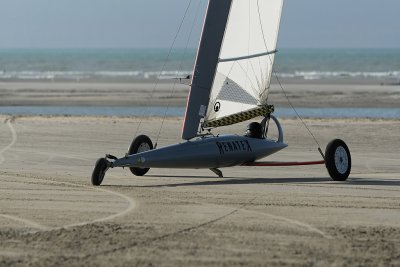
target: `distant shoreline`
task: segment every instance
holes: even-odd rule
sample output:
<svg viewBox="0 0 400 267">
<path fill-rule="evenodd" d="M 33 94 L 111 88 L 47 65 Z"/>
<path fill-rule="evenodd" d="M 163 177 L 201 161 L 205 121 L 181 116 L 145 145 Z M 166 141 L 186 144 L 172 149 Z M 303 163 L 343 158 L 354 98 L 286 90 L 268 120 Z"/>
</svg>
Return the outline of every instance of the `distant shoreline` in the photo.
<svg viewBox="0 0 400 267">
<path fill-rule="evenodd" d="M 0 79 L 0 84 L 33 84 L 96 84 L 100 83 L 109 84 L 153 84 L 157 83 L 162 84 L 174 84 L 175 80 L 177 80 L 176 84 L 180 84 L 179 79 L 171 78 L 164 78 L 160 79 L 150 78 L 146 79 L 142 78 L 128 79 L 119 78 L 97 79 L 81 79 L 77 80 L 69 79 L 57 79 L 53 80 L 49 79 Z M 391 80 L 365 79 L 347 78 L 327 79 L 314 79 L 292 78 L 286 78 L 278 77 L 282 85 L 304 84 L 321 85 L 368 85 L 391 86 L 400 86 L 400 81 Z M 191 81 L 182 78 L 181 83 L 184 84 L 189 84 Z M 279 84 L 274 76 L 271 81 L 271 84 Z"/>
<path fill-rule="evenodd" d="M 158 83 L 145 81 L 135 83 L 127 82 L 29 82 L 0 82 L 0 106 L 122 106 L 168 106 L 185 107 L 190 88 L 188 84 L 175 84 L 171 81 L 162 80 Z M 400 85 L 383 85 L 375 83 L 355 84 L 340 82 L 321 82 L 313 81 L 309 82 L 281 79 L 284 90 L 295 107 L 314 108 L 399 108 L 400 90 Z M 279 85 L 272 82 L 268 102 L 278 107 L 286 107 L 290 106 Z"/>
</svg>

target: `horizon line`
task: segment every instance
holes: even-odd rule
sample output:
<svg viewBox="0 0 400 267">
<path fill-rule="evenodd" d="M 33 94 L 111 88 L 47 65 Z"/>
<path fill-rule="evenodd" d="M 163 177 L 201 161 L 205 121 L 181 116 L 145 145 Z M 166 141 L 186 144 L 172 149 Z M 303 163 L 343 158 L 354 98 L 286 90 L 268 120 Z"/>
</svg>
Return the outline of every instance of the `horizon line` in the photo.
<svg viewBox="0 0 400 267">
<path fill-rule="evenodd" d="M 110 47 L 92 47 L 88 46 L 78 47 L 30 47 L 26 46 L 16 47 L 1 47 L 0 45 L 0 49 L 5 50 L 10 50 L 14 49 L 16 50 L 21 49 L 44 50 L 49 49 L 56 50 L 61 49 L 65 50 L 90 49 L 101 50 L 106 49 L 113 50 L 136 49 L 140 50 L 163 49 L 171 49 L 168 47 Z M 337 50 L 346 49 L 359 49 L 363 50 L 370 49 L 377 49 L 375 50 L 384 49 L 400 49 L 400 47 L 281 47 L 276 50 L 295 49 L 311 49 L 315 50 L 319 49 L 323 50 L 328 49 L 339 49 Z M 189 50 L 197 49 L 197 47 L 175 47 L 174 49 L 191 49 Z"/>
</svg>

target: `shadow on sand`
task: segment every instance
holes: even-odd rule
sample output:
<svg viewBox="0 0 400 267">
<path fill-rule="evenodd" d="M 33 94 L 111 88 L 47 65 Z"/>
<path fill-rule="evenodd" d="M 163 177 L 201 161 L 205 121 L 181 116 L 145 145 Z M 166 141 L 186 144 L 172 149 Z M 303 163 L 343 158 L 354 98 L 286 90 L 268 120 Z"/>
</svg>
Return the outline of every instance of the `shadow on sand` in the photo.
<svg viewBox="0 0 400 267">
<path fill-rule="evenodd" d="M 342 182 L 334 181 L 327 177 L 307 178 L 241 178 L 237 177 L 215 178 L 215 180 L 208 180 L 214 177 L 198 176 L 183 176 L 155 175 L 150 175 L 147 177 L 162 178 L 180 178 L 185 179 L 189 178 L 208 179 L 205 181 L 199 181 L 179 183 L 169 183 L 154 185 L 110 185 L 108 186 L 129 187 L 149 188 L 166 187 L 173 187 L 196 186 L 221 185 L 236 185 L 259 184 L 307 184 L 311 185 L 322 184 L 342 185 L 344 186 L 348 185 L 349 187 L 362 185 L 375 186 L 400 186 L 400 180 L 389 179 L 380 180 L 376 179 L 356 178 L 351 178 L 347 181 Z"/>
</svg>

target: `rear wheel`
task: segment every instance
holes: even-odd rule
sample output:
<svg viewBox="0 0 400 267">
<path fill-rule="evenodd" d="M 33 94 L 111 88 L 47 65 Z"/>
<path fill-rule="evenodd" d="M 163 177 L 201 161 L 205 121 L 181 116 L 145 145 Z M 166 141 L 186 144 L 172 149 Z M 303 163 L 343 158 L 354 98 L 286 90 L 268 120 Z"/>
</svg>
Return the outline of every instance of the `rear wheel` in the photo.
<svg viewBox="0 0 400 267">
<path fill-rule="evenodd" d="M 132 142 L 129 148 L 128 154 L 130 155 L 139 153 L 154 149 L 153 148 L 153 145 L 151 140 L 148 136 L 144 135 L 140 135 L 135 138 Z M 150 168 L 131 167 L 129 168 L 132 173 L 137 176 L 142 176 L 148 172 Z"/>
<path fill-rule="evenodd" d="M 325 155 L 325 164 L 329 174 L 333 180 L 338 181 L 345 181 L 348 177 L 350 173 L 351 169 L 351 155 L 348 147 L 345 142 L 339 139 L 335 139 L 328 144 L 326 148 Z"/>
</svg>

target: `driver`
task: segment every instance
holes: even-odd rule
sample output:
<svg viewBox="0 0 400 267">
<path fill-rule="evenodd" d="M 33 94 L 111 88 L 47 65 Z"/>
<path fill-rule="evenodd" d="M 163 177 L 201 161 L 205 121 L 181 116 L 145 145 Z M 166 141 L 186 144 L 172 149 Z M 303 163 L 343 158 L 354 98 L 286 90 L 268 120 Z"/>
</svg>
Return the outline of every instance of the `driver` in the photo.
<svg viewBox="0 0 400 267">
<path fill-rule="evenodd" d="M 257 122 L 251 122 L 247 127 L 245 136 L 249 137 L 254 138 L 262 139 L 263 137 L 263 128 L 261 124 Z"/>
</svg>

